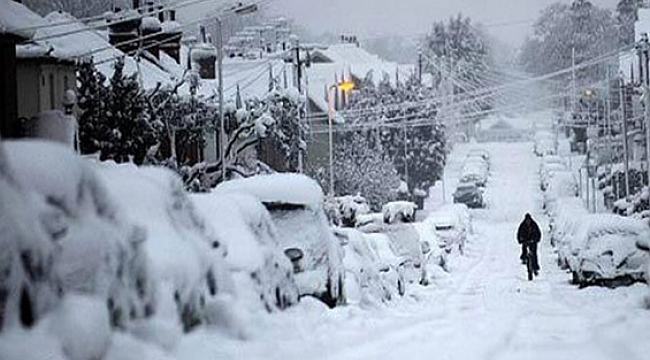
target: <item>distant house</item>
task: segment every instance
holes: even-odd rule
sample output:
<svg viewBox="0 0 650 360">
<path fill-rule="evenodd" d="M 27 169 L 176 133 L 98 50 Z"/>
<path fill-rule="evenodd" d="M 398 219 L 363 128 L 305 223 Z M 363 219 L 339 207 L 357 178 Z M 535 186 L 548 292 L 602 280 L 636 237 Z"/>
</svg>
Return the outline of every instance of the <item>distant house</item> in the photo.
<svg viewBox="0 0 650 360">
<path fill-rule="evenodd" d="M 0 136 L 9 138 L 21 136 L 22 131 L 18 119 L 17 68 L 16 45 L 31 39 L 34 34 L 33 27 L 44 24 L 43 19 L 18 2 L 7 0 L 0 0 L 0 45 Z"/>
</svg>

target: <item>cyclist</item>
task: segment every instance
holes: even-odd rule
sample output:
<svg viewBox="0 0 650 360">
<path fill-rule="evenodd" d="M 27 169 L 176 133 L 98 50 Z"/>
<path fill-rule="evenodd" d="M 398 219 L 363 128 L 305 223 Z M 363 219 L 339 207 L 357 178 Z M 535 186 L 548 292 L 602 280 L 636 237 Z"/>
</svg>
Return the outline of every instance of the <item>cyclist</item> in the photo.
<svg viewBox="0 0 650 360">
<path fill-rule="evenodd" d="M 522 253 L 520 257 L 521 261 L 525 263 L 528 255 L 528 251 L 532 251 L 533 267 L 535 275 L 537 275 L 540 269 L 537 254 L 537 245 L 541 239 L 541 232 L 539 227 L 530 214 L 526 212 L 525 216 L 518 229 L 517 236 L 518 243 L 522 245 Z"/>
</svg>

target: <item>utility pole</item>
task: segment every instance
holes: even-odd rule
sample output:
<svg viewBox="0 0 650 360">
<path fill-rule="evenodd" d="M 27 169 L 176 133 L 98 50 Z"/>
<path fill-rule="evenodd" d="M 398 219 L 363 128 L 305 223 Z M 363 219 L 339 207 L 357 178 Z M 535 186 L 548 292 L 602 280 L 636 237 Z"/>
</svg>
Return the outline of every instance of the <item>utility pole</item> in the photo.
<svg viewBox="0 0 650 360">
<path fill-rule="evenodd" d="M 218 16 L 216 19 L 217 31 L 217 42 L 218 40 L 217 48 L 218 76 L 219 114 L 220 129 L 220 156 L 222 172 L 222 181 L 225 183 L 227 179 L 226 172 L 226 163 L 225 154 L 227 138 L 225 132 L 224 115 L 223 106 L 224 108 L 223 85 L 223 41 L 222 24 L 221 20 Z"/>
<path fill-rule="evenodd" d="M 418 77 L 419 85 L 422 85 L 422 81 L 423 65 L 423 58 L 422 51 L 421 48 L 418 52 Z"/>
<path fill-rule="evenodd" d="M 624 82 L 623 78 L 621 76 L 619 90 L 621 117 L 623 132 L 623 140 L 624 162 L 624 169 L 625 191 L 625 197 L 627 198 L 629 195 L 629 160 L 628 139 L 627 116 L 625 109 Z"/>
<path fill-rule="evenodd" d="M 644 33 L 636 46 L 640 61 L 640 66 L 642 70 L 641 83 L 643 89 L 644 107 L 645 133 L 646 137 L 645 141 L 646 149 L 646 170 L 648 178 L 648 186 L 650 186 L 650 110 L 650 77 L 648 73 L 650 69 L 648 65 L 650 44 L 649 45 L 648 34 Z"/>
</svg>

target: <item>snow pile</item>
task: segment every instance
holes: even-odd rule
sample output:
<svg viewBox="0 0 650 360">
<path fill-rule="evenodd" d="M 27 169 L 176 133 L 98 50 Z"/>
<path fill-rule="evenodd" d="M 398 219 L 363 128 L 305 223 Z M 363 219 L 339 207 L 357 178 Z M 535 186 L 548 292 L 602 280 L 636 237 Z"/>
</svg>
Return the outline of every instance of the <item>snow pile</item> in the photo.
<svg viewBox="0 0 650 360">
<path fill-rule="evenodd" d="M 46 274 L 44 268 L 39 269 L 32 275 L 40 282 L 48 282 L 55 285 L 59 293 L 64 294 L 73 292 L 98 296 L 109 306 L 111 325 L 125 327 L 131 320 L 148 316 L 155 310 L 154 291 L 148 262 L 142 244 L 145 240 L 144 231 L 119 215 L 118 210 L 109 197 L 104 186 L 90 164 L 65 147 L 52 142 L 32 140 L 28 141 L 11 141 L 3 143 L 11 165 L 12 175 L 24 188 L 37 194 L 44 200 L 40 216 L 45 231 L 55 243 L 56 251 L 52 253 L 51 268 Z M 30 294 L 41 303 L 36 307 L 39 315 L 51 308 L 56 298 L 51 294 Z M 26 250 L 28 262 L 37 262 L 42 249 Z"/>
<path fill-rule="evenodd" d="M 226 261 L 237 285 L 233 290 L 238 303 L 243 306 L 251 313 L 261 309 L 282 309 L 298 301 L 298 292 L 293 277 L 292 266 L 279 244 L 278 233 L 269 213 L 259 201 L 250 195 L 238 194 L 198 194 L 191 197 L 199 212 L 214 230 L 216 236 L 227 250 Z"/>
</svg>

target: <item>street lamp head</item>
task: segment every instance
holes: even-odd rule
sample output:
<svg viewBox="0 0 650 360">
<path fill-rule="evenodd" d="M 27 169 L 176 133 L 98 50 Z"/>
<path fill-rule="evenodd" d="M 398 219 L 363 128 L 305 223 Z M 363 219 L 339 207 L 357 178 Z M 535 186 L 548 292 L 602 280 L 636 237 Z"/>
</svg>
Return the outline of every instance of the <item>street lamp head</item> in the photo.
<svg viewBox="0 0 650 360">
<path fill-rule="evenodd" d="M 259 9 L 257 4 L 242 4 L 241 2 L 231 8 L 231 12 L 232 11 L 236 14 L 241 15 L 250 14 L 255 12 Z"/>
<path fill-rule="evenodd" d="M 353 90 L 355 86 L 354 82 L 350 81 L 344 81 L 342 82 L 341 82 L 336 85 L 338 88 L 339 89 L 343 91 L 348 91 Z"/>
</svg>

